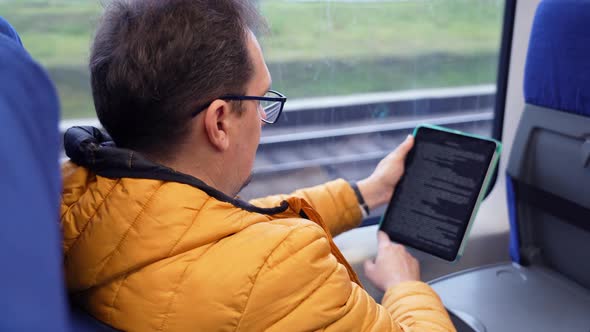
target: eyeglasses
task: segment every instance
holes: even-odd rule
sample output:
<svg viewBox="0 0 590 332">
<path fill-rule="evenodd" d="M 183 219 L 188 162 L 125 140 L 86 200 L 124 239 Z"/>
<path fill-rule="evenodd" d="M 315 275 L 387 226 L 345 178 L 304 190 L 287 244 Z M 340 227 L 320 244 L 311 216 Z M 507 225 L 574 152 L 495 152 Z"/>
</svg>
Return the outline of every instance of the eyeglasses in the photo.
<svg viewBox="0 0 590 332">
<path fill-rule="evenodd" d="M 263 96 L 251 96 L 229 95 L 225 95 L 216 99 L 227 100 L 237 100 L 241 101 L 246 100 L 252 100 L 259 101 L 261 111 L 258 112 L 261 120 L 266 123 L 273 124 L 278 120 L 282 112 L 287 98 L 278 91 L 270 90 Z M 211 105 L 212 101 L 202 107 L 196 109 L 197 110 L 191 114 L 192 118 Z"/>
</svg>

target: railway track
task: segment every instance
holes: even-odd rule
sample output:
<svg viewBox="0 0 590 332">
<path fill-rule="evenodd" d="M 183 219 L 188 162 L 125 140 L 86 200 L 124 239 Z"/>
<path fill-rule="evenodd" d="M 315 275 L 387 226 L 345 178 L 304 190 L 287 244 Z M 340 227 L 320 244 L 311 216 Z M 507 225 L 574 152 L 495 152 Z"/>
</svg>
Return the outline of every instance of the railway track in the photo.
<svg viewBox="0 0 590 332">
<path fill-rule="evenodd" d="M 253 171 L 253 180 L 244 190 L 241 195 L 246 198 L 289 192 L 301 187 L 314 185 L 335 178 L 344 178 L 350 180 L 357 180 L 369 175 L 379 161 L 400 144 L 417 125 L 425 123 L 440 125 L 476 134 L 489 135 L 493 124 L 493 111 L 490 109 L 477 111 L 431 116 L 420 116 L 408 118 L 371 120 L 359 123 L 340 124 L 335 126 L 320 128 L 307 128 L 298 131 L 278 130 L 262 136 Z"/>
<path fill-rule="evenodd" d="M 417 125 L 425 123 L 440 125 L 476 134 L 490 135 L 493 124 L 493 106 L 495 90 L 493 86 L 466 87 L 357 95 L 353 96 L 319 98 L 289 101 L 279 123 L 264 126 L 254 166 L 252 181 L 239 195 L 246 199 L 278 193 L 288 193 L 298 188 L 315 185 L 336 178 L 343 178 L 356 181 L 369 175 L 379 161 L 396 147 Z M 61 125 L 61 130 L 77 125 L 87 125 L 100 126 L 96 119 L 66 120 Z M 62 153 L 62 160 L 68 159 Z"/>
</svg>

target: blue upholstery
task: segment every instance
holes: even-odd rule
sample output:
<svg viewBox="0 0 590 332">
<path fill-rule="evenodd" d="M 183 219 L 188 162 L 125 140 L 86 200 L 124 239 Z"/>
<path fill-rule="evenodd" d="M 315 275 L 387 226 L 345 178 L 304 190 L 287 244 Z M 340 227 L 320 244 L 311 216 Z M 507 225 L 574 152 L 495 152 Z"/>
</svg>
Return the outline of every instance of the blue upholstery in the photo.
<svg viewBox="0 0 590 332">
<path fill-rule="evenodd" d="M 12 26 L 7 22 L 4 18 L 0 17 L 0 35 L 2 35 L 11 39 L 16 43 L 22 46 L 22 43 L 19 36 Z"/>
<path fill-rule="evenodd" d="M 525 72 L 524 87 L 525 99 L 527 103 L 548 108 L 590 116 L 590 51 L 590 0 L 546 0 L 541 2 L 537 10 L 531 34 Z"/>
<path fill-rule="evenodd" d="M 46 73 L 30 57 L 23 47 L 17 34 L 4 19 L 0 19 L 0 165 L 2 181 L 0 188 L 1 229 L 0 234 L 0 261 L 2 265 L 0 307 L 0 331 L 66 331 L 67 308 L 62 271 L 62 258 L 58 222 L 58 210 L 60 187 L 59 167 L 58 163 L 59 143 L 58 125 L 59 111 L 58 99 L 55 90 Z"/>
<path fill-rule="evenodd" d="M 75 331 L 79 332 L 100 331 L 115 331 L 79 309 L 68 306 L 62 269 L 61 237 L 59 233 L 58 211 L 61 182 L 59 170 L 59 104 L 55 88 L 46 73 L 26 52 L 17 33 L 4 19 L 0 17 L 0 129 L 0 163 L 2 171 L 2 184 L 0 188 L 0 210 L 2 214 L 0 237 L 0 259 L 3 269 L 0 279 L 1 294 L 0 299 L 0 331 Z"/>
<path fill-rule="evenodd" d="M 517 213 L 516 204 L 516 194 L 514 188 L 513 180 L 507 172 L 506 175 L 506 185 L 509 220 L 511 232 L 510 233 L 510 246 L 509 250 L 512 261 L 515 262 L 520 263 L 519 233 Z"/>
</svg>

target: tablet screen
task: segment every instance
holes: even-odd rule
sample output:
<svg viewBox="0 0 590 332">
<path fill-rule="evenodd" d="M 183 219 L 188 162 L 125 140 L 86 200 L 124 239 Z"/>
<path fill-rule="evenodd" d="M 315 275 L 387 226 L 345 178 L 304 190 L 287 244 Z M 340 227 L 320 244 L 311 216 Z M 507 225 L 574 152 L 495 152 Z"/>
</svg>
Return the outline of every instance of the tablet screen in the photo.
<svg viewBox="0 0 590 332">
<path fill-rule="evenodd" d="M 415 145 L 407 157 L 405 172 L 397 187 L 381 224 L 381 229 L 388 233 L 392 241 L 407 245 L 450 261 L 456 258 L 476 204 L 487 173 L 496 151 L 496 142 L 427 127 L 420 127 L 415 134 Z"/>
</svg>

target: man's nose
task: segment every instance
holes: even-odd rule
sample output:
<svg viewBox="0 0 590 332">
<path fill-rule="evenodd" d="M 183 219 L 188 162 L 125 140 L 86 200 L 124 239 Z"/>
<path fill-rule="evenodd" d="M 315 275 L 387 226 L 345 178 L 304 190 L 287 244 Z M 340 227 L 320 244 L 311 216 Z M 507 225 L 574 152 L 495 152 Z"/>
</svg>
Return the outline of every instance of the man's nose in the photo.
<svg viewBox="0 0 590 332">
<path fill-rule="evenodd" d="M 263 109 L 265 108 L 260 107 L 259 112 L 260 117 L 261 119 L 261 124 L 263 127 L 266 123 L 267 122 L 263 121 L 262 120 L 266 120 L 267 119 L 267 115 L 265 110 Z"/>
</svg>

